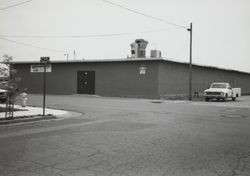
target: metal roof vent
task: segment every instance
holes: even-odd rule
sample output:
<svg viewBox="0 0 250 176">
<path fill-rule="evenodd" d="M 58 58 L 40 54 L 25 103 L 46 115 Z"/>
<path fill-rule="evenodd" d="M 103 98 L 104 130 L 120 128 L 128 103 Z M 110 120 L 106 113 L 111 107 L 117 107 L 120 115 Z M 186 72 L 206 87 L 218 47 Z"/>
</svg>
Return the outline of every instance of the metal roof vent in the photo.
<svg viewBox="0 0 250 176">
<path fill-rule="evenodd" d="M 146 48 L 148 43 L 149 42 L 143 39 L 136 39 L 135 42 L 134 42 L 130 44 L 131 48 L 131 57 L 134 58 L 145 58 L 146 56 Z"/>
<path fill-rule="evenodd" d="M 161 51 L 159 50 L 151 50 L 150 55 L 151 58 L 161 58 Z"/>
</svg>

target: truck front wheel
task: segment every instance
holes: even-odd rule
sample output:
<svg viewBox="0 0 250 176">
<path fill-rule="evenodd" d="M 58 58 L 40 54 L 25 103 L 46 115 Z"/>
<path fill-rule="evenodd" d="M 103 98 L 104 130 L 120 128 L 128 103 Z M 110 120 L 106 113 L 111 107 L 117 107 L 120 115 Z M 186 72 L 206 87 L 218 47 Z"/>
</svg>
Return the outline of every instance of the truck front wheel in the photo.
<svg viewBox="0 0 250 176">
<path fill-rule="evenodd" d="M 232 97 L 232 101 L 235 101 L 236 99 L 236 97 Z"/>
<path fill-rule="evenodd" d="M 227 95 L 226 93 L 225 98 L 222 99 L 222 101 L 226 101 L 228 98 L 228 93 Z"/>
<path fill-rule="evenodd" d="M 209 100 L 208 96 L 207 98 L 206 96 L 205 101 L 208 102 Z"/>
</svg>

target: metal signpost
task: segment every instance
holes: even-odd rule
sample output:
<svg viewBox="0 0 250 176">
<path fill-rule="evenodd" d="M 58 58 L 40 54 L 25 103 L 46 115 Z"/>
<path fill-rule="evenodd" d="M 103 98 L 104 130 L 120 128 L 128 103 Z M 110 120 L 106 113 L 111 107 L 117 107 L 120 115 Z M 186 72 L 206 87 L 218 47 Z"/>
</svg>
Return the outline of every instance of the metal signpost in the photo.
<svg viewBox="0 0 250 176">
<path fill-rule="evenodd" d="M 42 57 L 41 56 L 40 61 L 43 65 L 43 116 L 45 116 L 45 104 L 46 90 L 46 67 L 49 62 L 50 62 L 49 59 L 51 58 L 47 57 Z"/>
</svg>

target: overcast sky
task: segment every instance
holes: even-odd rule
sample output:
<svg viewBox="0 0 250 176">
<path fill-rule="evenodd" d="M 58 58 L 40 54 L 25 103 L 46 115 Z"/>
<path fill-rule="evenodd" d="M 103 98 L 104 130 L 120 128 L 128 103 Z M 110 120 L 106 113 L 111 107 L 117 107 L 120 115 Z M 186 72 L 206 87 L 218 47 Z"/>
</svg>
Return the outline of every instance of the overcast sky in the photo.
<svg viewBox="0 0 250 176">
<path fill-rule="evenodd" d="M 67 60 L 64 54 L 69 53 L 69 59 L 73 61 L 73 50 L 76 50 L 76 59 L 117 59 L 126 58 L 130 53 L 130 45 L 136 38 L 143 38 L 149 42 L 147 49 L 147 56 L 149 56 L 151 49 L 160 49 L 164 58 L 185 62 L 189 62 L 189 32 L 184 28 L 173 25 L 141 15 L 132 12 L 100 0 L 36 0 L 30 1 L 21 5 L 5 9 L 4 8 L 27 0 L 0 0 L 0 19 L 1 23 L 0 34 L 0 55 L 7 54 L 13 56 L 15 61 L 39 61 L 41 56 L 50 56 L 51 60 Z M 193 62 L 199 64 L 219 67 L 250 72 L 250 0 L 110 0 L 110 1 L 128 8 L 150 16 L 159 18 L 171 23 L 183 26 L 189 27 L 191 21 L 193 24 Z M 122 34 L 111 36 L 97 36 L 104 34 Z"/>
</svg>

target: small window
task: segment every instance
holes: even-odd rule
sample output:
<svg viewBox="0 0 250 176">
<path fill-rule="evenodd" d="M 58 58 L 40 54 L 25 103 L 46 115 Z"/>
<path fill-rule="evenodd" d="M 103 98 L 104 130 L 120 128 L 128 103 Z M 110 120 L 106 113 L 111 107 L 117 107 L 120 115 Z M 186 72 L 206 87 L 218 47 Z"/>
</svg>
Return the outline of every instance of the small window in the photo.
<svg viewBox="0 0 250 176">
<path fill-rule="evenodd" d="M 143 56 L 145 56 L 145 51 L 140 51 L 140 55 Z"/>
</svg>

